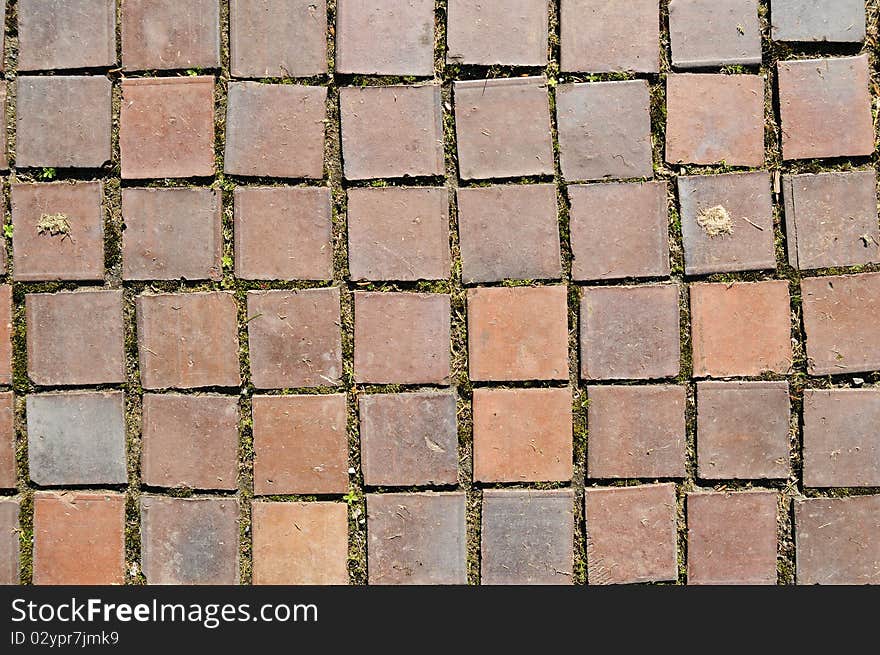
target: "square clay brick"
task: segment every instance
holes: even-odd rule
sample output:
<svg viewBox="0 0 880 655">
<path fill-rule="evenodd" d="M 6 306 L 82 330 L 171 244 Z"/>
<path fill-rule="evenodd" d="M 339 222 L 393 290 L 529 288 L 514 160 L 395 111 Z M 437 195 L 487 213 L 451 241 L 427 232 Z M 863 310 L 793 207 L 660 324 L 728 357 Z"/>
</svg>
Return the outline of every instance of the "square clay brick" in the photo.
<svg viewBox="0 0 880 655">
<path fill-rule="evenodd" d="M 481 547 L 481 585 L 568 585 L 573 583 L 573 536 L 574 526 L 573 511 L 574 495 L 570 489 L 548 490 L 511 489 L 507 490 L 487 490 L 483 493 Z"/>
<path fill-rule="evenodd" d="M 768 372 L 784 374 L 790 370 L 792 361 L 790 298 L 788 284 L 780 279 L 753 283 L 693 283 L 690 288 L 693 371 L 694 377 L 708 377 L 757 376 Z"/>
<path fill-rule="evenodd" d="M 230 82 L 228 96 L 224 169 L 226 174 L 288 178 L 321 178 L 324 170 L 324 143 L 327 87 L 275 84 L 263 84 L 255 82 Z"/>
<path fill-rule="evenodd" d="M 648 86 L 645 80 L 569 84 L 559 85 L 556 95 L 561 174 L 568 180 L 598 180 L 612 178 L 653 177 L 653 160 Z"/>
<path fill-rule="evenodd" d="M 581 324 L 580 331 L 581 377 L 586 380 L 660 379 L 678 376 L 680 369 L 680 345 L 679 286 L 675 284 L 623 287 L 596 287 L 583 289 L 580 307 Z"/>
<path fill-rule="evenodd" d="M 403 493 L 367 494 L 367 508 L 368 558 L 369 585 L 464 585 L 467 579 L 466 550 L 467 546 L 465 510 L 466 501 L 464 492 L 444 493 Z"/>
<path fill-rule="evenodd" d="M 502 287 L 469 289 L 467 295 L 469 373 L 472 380 L 485 381 L 567 380 L 569 376 L 567 287 L 562 285 L 535 287 Z"/>
<path fill-rule="evenodd" d="M 18 70 L 23 71 L 107 67 L 116 65 L 116 5 L 115 0 L 20 0 L 17 4 L 18 28 Z"/>
<path fill-rule="evenodd" d="M 354 294 L 355 327 L 354 332 L 354 374 L 356 382 L 368 384 L 448 384 L 451 376 L 451 300 L 449 295 L 387 292 L 359 292 Z"/>
<path fill-rule="evenodd" d="M 708 480 L 735 479 L 785 479 L 790 474 L 790 403 L 788 383 L 771 381 L 749 382 L 723 382 L 707 381 L 697 383 L 697 443 L 698 477 Z"/>
<path fill-rule="evenodd" d="M 33 584 L 38 585 L 120 585 L 124 583 L 125 569 L 125 496 L 117 493 L 91 493 L 77 492 L 59 493 L 37 492 L 34 499 L 33 534 Z"/>
<path fill-rule="evenodd" d="M 803 424 L 803 482 L 805 487 L 880 487 L 880 441 L 877 434 L 877 427 L 880 423 L 880 388 L 860 389 L 808 389 L 804 391 Z"/>
<path fill-rule="evenodd" d="M 774 225 L 770 178 L 768 172 L 755 172 L 714 175 L 678 176 L 678 186 L 685 266 L 685 272 L 690 275 L 752 270 L 776 270 Z"/>
<path fill-rule="evenodd" d="M 670 274 L 667 192 L 667 181 L 641 183 L 610 183 L 568 186 L 571 248 L 573 256 L 572 267 L 572 278 L 577 281 L 632 278 L 665 277 Z"/>
<path fill-rule="evenodd" d="M 12 301 L 12 285 L 0 285 L 0 384 L 8 385 L 12 383 L 12 336 L 13 332 Z"/>
<path fill-rule="evenodd" d="M 632 487 L 598 488 L 588 487 L 585 491 L 585 511 L 588 584 L 628 584 L 678 580 L 677 541 L 677 506 L 675 485 L 667 483 Z"/>
<path fill-rule="evenodd" d="M 506 279 L 529 280 L 559 280 L 562 276 L 556 190 L 553 184 L 509 185 L 457 189 L 458 222 L 462 263 L 462 280 L 466 284 L 501 281 Z"/>
<path fill-rule="evenodd" d="M 254 396 L 253 401 L 253 428 L 255 457 L 254 470 L 254 493 L 258 495 L 302 494 L 342 494 L 348 491 L 348 460 L 347 411 L 345 394 Z"/>
<path fill-rule="evenodd" d="M 104 273 L 104 230 L 103 185 L 101 181 L 87 182 L 39 184 L 11 184 L 12 221 L 14 229 L 13 250 L 13 276 L 16 281 L 72 280 L 102 280 Z M 51 217 L 62 218 L 61 230 L 52 229 Z"/>
<path fill-rule="evenodd" d="M 772 38 L 781 41 L 804 42 L 826 41 L 831 42 L 851 43 L 864 41 L 866 33 L 866 21 L 865 0 L 772 0 L 771 12 L 772 30 Z"/>
<path fill-rule="evenodd" d="M 338 0 L 336 32 L 336 71 L 340 73 L 405 76 L 431 76 L 434 70 L 434 0 Z"/>
<path fill-rule="evenodd" d="M 340 89 L 340 99 L 342 151 L 345 177 L 350 180 L 405 177 L 439 176 L 444 174 L 443 125 L 440 86 L 435 84 L 407 86 L 344 87 Z"/>
<path fill-rule="evenodd" d="M 458 441 L 456 396 L 450 392 L 423 391 L 410 393 L 360 395 L 359 400 L 361 451 L 364 484 L 370 486 L 402 486 L 455 485 L 458 481 Z"/>
<path fill-rule="evenodd" d="M 660 72 L 660 9 L 658 0 L 630 0 L 624 3 L 605 0 L 561 0 L 561 67 L 563 71 L 571 71 L 597 73 L 628 71 L 647 73 Z"/>
<path fill-rule="evenodd" d="M 571 390 L 566 388 L 500 389 L 478 388 L 473 391 L 473 478 L 481 482 L 538 482 L 571 480 L 573 472 L 572 402 Z"/>
<path fill-rule="evenodd" d="M 141 380 L 145 389 L 179 388 L 183 389 L 214 386 L 225 387 L 238 387 L 241 381 L 239 371 L 238 311 L 234 295 L 228 292 L 199 292 L 170 294 L 143 294 L 136 298 L 138 346 Z"/>
<path fill-rule="evenodd" d="M 541 76 L 502 79 L 459 81 L 454 83 L 456 132 L 460 177 L 465 180 L 554 174 L 554 167 L 549 100 L 547 89 L 547 79 Z"/>
<path fill-rule="evenodd" d="M 673 65 L 678 68 L 697 68 L 733 65 L 754 65 L 762 63 L 761 25 L 759 18 L 759 0 L 670 0 L 669 8 L 670 39 Z"/>
<path fill-rule="evenodd" d="M 95 485 L 110 485 L 125 484 L 128 479 L 126 464 L 125 413 L 123 392 L 70 392 L 27 395 L 26 400 L 28 457 L 31 481 L 42 486 Z"/>
<path fill-rule="evenodd" d="M 247 324 L 252 384 L 260 389 L 273 389 L 338 386 L 343 371 L 342 357 L 340 305 L 340 291 L 338 287 L 317 289 L 258 291 L 250 291 L 247 295 Z"/>
<path fill-rule="evenodd" d="M 253 585 L 348 585 L 348 517 L 346 504 L 337 502 L 253 502 L 252 507 L 253 545 Z"/>
<path fill-rule="evenodd" d="M 234 190 L 234 206 L 235 274 L 239 278 L 253 280 L 330 280 L 333 276 L 333 257 L 331 203 L 330 190 L 325 187 L 239 187 Z"/>
<path fill-rule="evenodd" d="M 144 485 L 168 488 L 214 489 L 233 490 L 238 486 L 239 411 L 237 398 L 233 396 L 206 395 L 144 394 L 143 399 L 142 442 L 141 468 Z"/>
<path fill-rule="evenodd" d="M 509 0 L 503 3 L 483 2 L 476 0 L 451 0 L 448 4 L 446 33 L 448 62 L 460 64 L 524 66 L 543 66 L 547 65 L 549 0 Z"/>
<path fill-rule="evenodd" d="M 347 215 L 349 268 L 352 280 L 391 280 L 408 281 L 446 279 L 450 276 L 451 262 L 449 235 L 449 197 L 446 188 L 385 187 L 381 188 L 348 189 Z"/>
<path fill-rule="evenodd" d="M 16 163 L 17 167 L 99 168 L 111 159 L 111 82 L 106 76 L 94 76 L 21 76 L 17 78 L 16 117 Z"/>
<path fill-rule="evenodd" d="M 875 371 L 880 368 L 880 324 L 875 320 L 880 314 L 880 273 L 868 273 L 859 275 L 804 278 L 801 284 L 808 373 L 815 376 L 834 375 Z"/>
<path fill-rule="evenodd" d="M 100 290 L 96 291 L 62 292 L 51 294 L 27 294 L 26 302 L 28 377 L 39 386 L 89 385 L 125 382 L 125 368 L 123 309 L 123 294 L 121 290 Z"/>
<path fill-rule="evenodd" d="M 184 3 L 177 0 L 124 0 L 121 5 L 122 60 L 125 71 L 215 68 L 220 67 L 220 19 L 219 6 L 216 0 L 188 0 Z"/>
<path fill-rule="evenodd" d="M 234 498 L 179 498 L 144 495 L 141 499 L 141 567 L 147 583 L 153 585 L 237 585 L 239 581 L 239 501 Z"/>
<path fill-rule="evenodd" d="M 20 509 L 18 500 L 11 498 L 0 498 L 0 585 L 18 585 L 20 581 L 20 560 L 19 556 L 20 544 L 19 534 L 20 528 L 19 517 Z"/>
<path fill-rule="evenodd" d="M 842 498 L 815 498 L 796 500 L 794 504 L 794 528 L 797 558 L 797 584 L 815 584 L 854 585 L 877 584 L 877 572 L 880 568 L 880 495 Z"/>
<path fill-rule="evenodd" d="M 230 66 L 233 77 L 309 77 L 327 73 L 327 0 L 230 0 Z"/>
<path fill-rule="evenodd" d="M 12 392 L 1 392 L 0 397 L 0 489 L 12 489 L 16 487 L 17 481 L 17 470 L 15 434 L 15 400 Z"/>
<path fill-rule="evenodd" d="M 880 262 L 880 229 L 878 225 L 878 205 L 876 172 L 873 168 L 866 170 L 782 176 L 782 188 L 784 193 L 786 229 L 789 262 L 794 268 L 807 269 L 860 265 Z"/>
<path fill-rule="evenodd" d="M 122 193 L 122 214 L 125 226 L 123 233 L 123 280 L 219 280 L 222 276 L 222 256 L 221 195 L 217 190 L 206 188 L 123 188 Z"/>
<path fill-rule="evenodd" d="M 778 62 L 779 100 L 783 159 L 788 160 L 873 155 L 875 147 L 870 88 L 870 68 L 867 54 L 855 57 L 828 58 Z"/>
<path fill-rule="evenodd" d="M 195 77 L 131 78 L 122 80 L 122 99 L 119 134 L 122 178 L 128 179 L 196 177 L 213 176 L 215 171 L 214 148 L 214 78 L 206 76 Z"/>
<path fill-rule="evenodd" d="M 590 402 L 588 410 L 589 437 L 587 465 L 588 477 L 594 479 L 630 479 L 681 478 L 685 476 L 686 456 L 686 434 L 685 419 L 686 391 L 683 386 L 667 385 L 634 386 L 589 386 L 587 390 Z"/>
<path fill-rule="evenodd" d="M 690 585 L 774 585 L 777 581 L 777 506 L 778 496 L 776 492 L 752 491 L 735 493 L 687 493 L 688 549 L 687 580 Z"/>
<path fill-rule="evenodd" d="M 725 164 L 729 166 L 760 167 L 764 162 L 764 79 L 761 75 L 691 74 L 670 74 L 667 79 L 666 161 L 671 164 Z"/>
</svg>

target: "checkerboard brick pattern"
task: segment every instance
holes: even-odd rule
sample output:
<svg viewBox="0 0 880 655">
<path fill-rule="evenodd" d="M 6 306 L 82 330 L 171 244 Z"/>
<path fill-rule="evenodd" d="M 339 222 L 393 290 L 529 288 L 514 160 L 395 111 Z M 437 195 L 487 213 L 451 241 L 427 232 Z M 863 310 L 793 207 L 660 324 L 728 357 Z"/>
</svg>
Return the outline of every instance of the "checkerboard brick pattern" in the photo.
<svg viewBox="0 0 880 655">
<path fill-rule="evenodd" d="M 23 0 L 17 5 L 19 46 L 18 69 L 26 71 L 110 67 L 116 64 L 116 4 L 114 0 L 84 0 L 74 3 L 62 0 Z"/>
</svg>

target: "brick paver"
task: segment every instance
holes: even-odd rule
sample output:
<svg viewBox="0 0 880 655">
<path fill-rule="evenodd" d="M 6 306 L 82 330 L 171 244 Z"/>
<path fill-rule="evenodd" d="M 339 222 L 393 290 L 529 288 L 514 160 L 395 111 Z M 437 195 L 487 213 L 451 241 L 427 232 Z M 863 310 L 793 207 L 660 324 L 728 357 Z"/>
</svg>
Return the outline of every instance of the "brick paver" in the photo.
<svg viewBox="0 0 880 655">
<path fill-rule="evenodd" d="M 727 65 L 756 65 L 762 62 L 761 31 L 758 0 L 671 0 L 669 4 L 669 17 L 672 64 L 678 68 L 692 68 L 715 67 Z"/>
<path fill-rule="evenodd" d="M 2 143 L 0 143 L 0 170 L 7 170 L 9 166 L 8 127 L 7 122 L 3 122 L 0 126 L 0 139 L 2 139 Z M 0 108 L 4 113 L 8 111 L 8 97 L 9 93 L 7 81 L 0 81 Z M 2 44 L 2 36 L 0 36 L 0 44 Z M 0 71 L 2 71 L 2 65 L 0 65 Z"/>
<path fill-rule="evenodd" d="M 108 67 L 116 64 L 116 4 L 114 0 L 82 0 L 72 3 L 67 0 L 22 0 L 17 4 L 19 53 L 18 58 L 18 69 L 24 71 Z"/>
<path fill-rule="evenodd" d="M 12 498 L 2 498 L 0 502 L 0 585 L 17 585 L 20 581 L 20 558 L 19 551 L 20 547 L 19 532 L 20 527 L 19 516 L 20 511 L 19 500 Z"/>
<path fill-rule="evenodd" d="M 0 286 L 0 384 L 10 384 L 12 381 L 12 347 L 13 325 L 12 289 L 11 285 L 5 284 Z"/>
<path fill-rule="evenodd" d="M 213 0 L 189 0 L 184 3 L 173 0 L 126 0 L 121 3 L 122 64 L 126 71 L 214 68 L 220 65 L 220 22 L 219 5 Z"/>
<path fill-rule="evenodd" d="M 0 489 L 11 489 L 16 488 L 17 472 L 14 420 L 14 408 L 15 402 L 12 392 L 0 392 Z"/>
<path fill-rule="evenodd" d="M 832 2 L 811 0 L 773 0 L 771 10 L 772 38 L 782 41 L 809 42 L 819 41 L 840 42 L 859 42 L 864 40 L 866 31 L 865 0 L 836 0 Z"/>
<path fill-rule="evenodd" d="M 503 3 L 486 3 L 475 0 L 452 0 L 448 3 L 447 42 L 447 60 L 451 63 L 484 65 L 543 66 L 547 64 L 549 1 L 545 0 L 515 0 Z"/>
</svg>

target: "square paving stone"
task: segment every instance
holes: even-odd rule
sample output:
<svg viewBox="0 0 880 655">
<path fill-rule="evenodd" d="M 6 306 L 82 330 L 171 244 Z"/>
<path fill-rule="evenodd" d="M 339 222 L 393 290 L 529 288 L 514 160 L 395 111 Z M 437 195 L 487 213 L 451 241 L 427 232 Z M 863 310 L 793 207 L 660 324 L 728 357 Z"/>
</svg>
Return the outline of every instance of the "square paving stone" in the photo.
<svg viewBox="0 0 880 655">
<path fill-rule="evenodd" d="M 591 479 L 680 478 L 685 476 L 686 454 L 686 434 L 685 419 L 686 391 L 683 386 L 667 385 L 623 386 L 591 386 L 587 388 L 589 400 L 588 421 L 590 428 L 587 464 L 587 474 Z"/>
<path fill-rule="evenodd" d="M 464 585 L 467 579 L 466 550 L 467 546 L 465 510 L 466 501 L 464 492 L 443 493 L 406 493 L 368 494 L 366 504 L 367 509 L 368 557 L 369 585 Z"/>
<path fill-rule="evenodd" d="M 503 3 L 481 2 L 477 0 L 452 0 L 448 3 L 446 32 L 447 46 L 447 61 L 451 63 L 483 65 L 544 66 L 547 62 L 549 1 L 545 0 L 513 0 Z"/>
<path fill-rule="evenodd" d="M 868 170 L 799 175 L 787 175 L 782 177 L 789 262 L 793 267 L 803 269 L 860 265 L 880 262 L 880 230 L 878 226 L 876 172 L 873 168 Z"/>
<path fill-rule="evenodd" d="M 234 190 L 234 206 L 235 275 L 240 278 L 251 280 L 330 280 L 333 276 L 333 257 L 331 203 L 330 190 L 325 187 L 239 187 Z"/>
<path fill-rule="evenodd" d="M 877 572 L 880 568 L 880 495 L 843 498 L 817 498 L 794 500 L 794 530 L 796 542 L 797 566 L 797 583 L 804 585 L 810 584 L 859 585 L 877 583 Z"/>
<path fill-rule="evenodd" d="M 487 381 L 567 380 L 569 376 L 567 287 L 563 285 L 536 287 L 503 287 L 470 289 L 467 294 L 469 373 L 472 380 Z"/>
<path fill-rule="evenodd" d="M 42 486 L 97 485 L 114 485 L 127 483 L 124 402 L 123 392 L 71 392 L 28 395 L 26 399 L 28 456 L 31 481 Z"/>
<path fill-rule="evenodd" d="M 667 483 L 632 487 L 594 488 L 588 487 L 585 491 L 585 511 L 587 551 L 587 575 L 589 584 L 629 584 L 677 580 L 678 574 L 677 547 L 677 506 L 675 485 Z"/>
<path fill-rule="evenodd" d="M 122 179 L 193 177 L 212 176 L 215 171 L 214 148 L 214 78 L 207 76 L 190 77 L 146 78 L 131 78 L 122 80 L 122 99 L 119 134 Z"/>
<path fill-rule="evenodd" d="M 224 170 L 226 174 L 288 178 L 321 178 L 324 170 L 323 162 L 327 87 L 247 82 L 230 82 L 227 108 Z"/>
<path fill-rule="evenodd" d="M 730 479 L 786 479 L 790 472 L 790 403 L 788 383 L 768 381 L 756 382 L 723 382 L 707 381 L 697 383 L 697 443 L 698 477 L 709 480 Z"/>
<path fill-rule="evenodd" d="M 0 502 L 0 585 L 18 585 L 20 581 L 20 564 L 19 553 L 20 545 L 19 532 L 20 528 L 19 519 L 19 500 L 11 498 L 2 498 Z"/>
<path fill-rule="evenodd" d="M 124 583 L 125 567 L 125 496 L 117 493 L 91 493 L 75 492 L 59 493 L 37 492 L 34 499 L 33 536 L 33 584 L 38 585 L 119 585 Z"/>
<path fill-rule="evenodd" d="M 0 489 L 12 489 L 16 487 L 17 482 L 17 469 L 15 435 L 15 400 L 12 392 L 1 392 L 0 397 Z"/>
<path fill-rule="evenodd" d="M 734 493 L 687 493 L 688 549 L 687 582 L 692 585 L 775 585 L 777 581 L 777 492 L 754 491 Z"/>
<path fill-rule="evenodd" d="M 337 0 L 337 19 L 336 72 L 343 73 L 406 76 L 431 76 L 434 70 L 434 0 Z"/>
<path fill-rule="evenodd" d="M 342 374 L 342 356 L 340 302 L 340 291 L 338 287 L 323 289 L 252 291 L 247 293 L 247 308 L 249 349 L 252 383 L 259 389 L 337 386 Z"/>
<path fill-rule="evenodd" d="M 240 385 L 237 305 L 233 294 L 228 292 L 206 292 L 202 293 L 154 294 L 139 295 L 136 300 L 138 344 L 141 379 L 144 389 L 179 388 L 183 389 L 214 386 L 225 387 L 236 387 Z"/>
<path fill-rule="evenodd" d="M 252 507 L 253 535 L 253 585 L 348 585 L 348 520 L 346 504 L 337 502 L 253 502 Z"/>
<path fill-rule="evenodd" d="M 299 494 L 342 494 L 348 491 L 348 439 L 346 431 L 347 411 L 345 394 L 320 395 L 254 396 L 253 401 L 253 428 L 255 457 L 254 470 L 254 493 L 260 495 Z"/>
<path fill-rule="evenodd" d="M 344 87 L 340 89 L 342 152 L 345 177 L 351 180 L 444 175 L 443 126 L 440 86 L 435 84 L 410 86 Z"/>
<path fill-rule="evenodd" d="M 18 70 L 23 71 L 107 67 L 116 65 L 116 4 L 114 0 L 27 0 L 19 0 L 17 5 L 18 27 Z"/>
<path fill-rule="evenodd" d="M 0 384 L 12 384 L 12 336 L 13 332 L 12 315 L 12 288 L 10 284 L 0 285 Z"/>
<path fill-rule="evenodd" d="M 648 86 L 645 80 L 625 81 L 571 84 L 560 85 L 556 92 L 561 172 L 567 180 L 597 180 L 611 178 L 653 177 L 653 160 Z"/>
<path fill-rule="evenodd" d="M 788 160 L 872 155 L 875 149 L 872 110 L 872 102 L 869 89 L 870 73 L 868 56 L 829 58 L 778 62 L 778 80 L 783 159 Z"/>
<path fill-rule="evenodd" d="M 670 273 L 667 193 L 668 187 L 665 181 L 641 183 L 611 183 L 568 186 L 570 205 L 570 235 L 573 258 L 572 265 L 572 278 L 577 281 L 651 277 L 667 277 Z"/>
<path fill-rule="evenodd" d="M 43 386 L 86 385 L 125 382 L 125 368 L 123 308 L 123 294 L 121 290 L 84 291 L 50 294 L 27 294 L 26 302 L 28 376 L 35 384 Z"/>
<path fill-rule="evenodd" d="M 581 378 L 586 380 L 657 379 L 678 376 L 680 368 L 680 349 L 679 286 L 674 284 L 584 288 L 580 305 L 581 324 L 580 329 Z"/>
<path fill-rule="evenodd" d="M 449 235 L 449 195 L 445 188 L 386 187 L 380 188 L 348 189 L 347 213 L 349 269 L 352 280 L 393 280 L 408 281 L 446 279 L 450 276 L 451 262 Z"/>
<path fill-rule="evenodd" d="M 562 276 L 556 190 L 553 184 L 513 185 L 457 189 L 458 222 L 462 263 L 462 280 L 466 284 L 501 281 L 506 279 L 529 280 L 559 280 Z"/>
<path fill-rule="evenodd" d="M 762 63 L 761 25 L 759 18 L 758 0 L 671 0 L 669 4 L 669 17 L 672 64 L 678 68 L 691 68 L 714 67 L 729 65 L 754 65 Z"/>
<path fill-rule="evenodd" d="M 122 193 L 122 214 L 125 226 L 123 233 L 123 279 L 128 280 L 219 280 L 222 276 L 222 257 L 223 239 L 221 220 L 221 196 L 217 190 L 205 188 L 123 188 Z"/>
<path fill-rule="evenodd" d="M 214 0 L 189 0 L 182 2 L 175 0 L 125 0 L 121 4 L 122 60 L 125 71 L 215 68 L 220 67 L 220 16 L 218 3 Z"/>
<path fill-rule="evenodd" d="M 239 414 L 237 397 L 231 396 L 206 395 L 144 394 L 143 401 L 141 469 L 145 485 L 168 488 L 215 489 L 233 490 L 237 488 L 238 478 Z"/>
<path fill-rule="evenodd" d="M 573 539 L 573 493 L 570 489 L 550 490 L 536 490 L 515 489 L 511 490 L 487 490 L 483 493 L 481 547 L 481 585 L 572 585 Z"/>
<path fill-rule="evenodd" d="M 657 73 L 660 69 L 660 12 L 658 0 L 631 0 L 625 3 L 611 2 L 604 0 L 561 0 L 560 22 L 561 26 L 561 70 L 597 73 L 627 71 L 646 73 Z"/>
<path fill-rule="evenodd" d="M 713 175 L 678 176 L 678 187 L 686 274 L 693 275 L 736 271 L 776 269 L 774 225 L 770 175 L 766 172 Z"/>
<path fill-rule="evenodd" d="M 851 43 L 864 41 L 866 32 L 865 0 L 772 0 L 771 8 L 772 38 L 781 41 L 806 42 L 821 41 Z"/>
<path fill-rule="evenodd" d="M 666 161 L 671 164 L 725 164 L 729 166 L 760 167 L 764 162 L 764 81 L 761 75 L 689 74 L 670 74 L 667 79 Z"/>
<path fill-rule="evenodd" d="M 232 498 L 178 498 L 144 495 L 141 499 L 141 539 L 142 543 L 141 564 L 148 585 L 239 585 L 239 501 Z"/>
<path fill-rule="evenodd" d="M 458 482 L 458 440 L 456 396 L 451 392 L 424 391 L 415 393 L 371 394 L 359 396 L 359 409 L 362 467 L 365 486 L 400 486 L 453 485 Z"/>
<path fill-rule="evenodd" d="M 111 82 L 106 76 L 21 76 L 17 78 L 16 117 L 16 164 L 19 168 L 36 167 L 75 168 L 99 168 L 111 159 Z"/>
<path fill-rule="evenodd" d="M 374 384 L 449 384 L 451 372 L 451 302 L 450 295 L 385 292 L 359 292 L 354 294 L 355 325 L 354 330 L 354 376 L 357 383 Z"/>
<path fill-rule="evenodd" d="M 806 336 L 807 369 L 810 375 L 821 376 L 875 371 L 880 368 L 880 326 L 876 320 L 880 313 L 880 273 L 867 273 L 859 275 L 804 278 L 801 284 L 803 303 L 803 319 Z"/>
<path fill-rule="evenodd" d="M 552 175 L 554 167 L 547 79 L 542 76 L 506 79 L 458 81 L 454 83 L 456 131 L 460 178 L 465 179 L 502 178 L 535 175 Z"/>
<path fill-rule="evenodd" d="M 230 0 L 230 66 L 233 77 L 307 77 L 327 73 L 327 0 Z"/>
<path fill-rule="evenodd" d="M 690 288 L 693 371 L 695 377 L 757 376 L 768 372 L 784 374 L 790 370 L 792 361 L 790 298 L 787 282 L 779 280 L 750 283 L 693 283 Z"/>
<path fill-rule="evenodd" d="M 102 280 L 104 272 L 104 230 L 103 185 L 101 181 L 89 182 L 38 184 L 11 184 L 12 223 L 14 228 L 13 251 L 13 277 L 19 281 L 67 280 Z"/>
<path fill-rule="evenodd" d="M 877 427 L 880 423 L 880 389 L 808 389 L 804 391 L 803 424 L 803 481 L 805 487 L 880 487 L 880 441 L 877 434 Z"/>
</svg>

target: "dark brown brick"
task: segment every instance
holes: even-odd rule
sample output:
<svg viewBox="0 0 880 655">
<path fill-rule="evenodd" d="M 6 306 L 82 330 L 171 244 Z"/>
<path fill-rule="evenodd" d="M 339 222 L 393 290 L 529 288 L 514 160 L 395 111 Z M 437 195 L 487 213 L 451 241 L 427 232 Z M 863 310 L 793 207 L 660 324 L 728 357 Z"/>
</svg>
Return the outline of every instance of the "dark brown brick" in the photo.
<svg viewBox="0 0 880 655">
<path fill-rule="evenodd" d="M 814 41 L 842 42 L 846 43 L 864 41 L 866 32 L 865 0 L 836 0 L 832 2 L 811 0 L 773 0 L 771 17 L 772 21 L 772 38 L 781 41 L 809 42 Z"/>
<path fill-rule="evenodd" d="M 669 4 L 669 18 L 672 64 L 678 68 L 695 68 L 731 65 L 753 65 L 762 63 L 761 25 L 759 18 L 758 0 L 671 0 Z"/>
<path fill-rule="evenodd" d="M 20 581 L 20 562 L 19 553 L 20 545 L 19 532 L 20 528 L 19 519 L 19 500 L 14 498 L 1 498 L 0 503 L 0 585 L 18 585 Z"/>
<path fill-rule="evenodd" d="M 217 68 L 220 64 L 220 23 L 219 4 L 213 0 L 189 0 L 183 3 L 176 0 L 124 0 L 121 6 L 122 61 L 125 71 L 207 68 Z"/>
<path fill-rule="evenodd" d="M 448 17 L 446 29 L 447 47 L 447 61 L 451 63 L 484 65 L 543 66 L 547 64 L 548 36 L 548 0 L 514 0 L 503 3 L 485 3 L 472 0 L 451 0 L 448 4 Z"/>
<path fill-rule="evenodd" d="M 0 489 L 11 489 L 16 487 L 17 473 L 15 434 L 15 402 L 12 392 L 1 392 L 0 397 Z"/>
<path fill-rule="evenodd" d="M 11 384 L 12 380 L 12 336 L 13 332 L 12 313 L 12 288 L 10 284 L 0 285 L 0 384 Z"/>
<path fill-rule="evenodd" d="M 80 0 L 73 2 L 66 0 L 20 0 L 17 4 L 18 30 L 18 70 L 23 71 L 107 67 L 116 65 L 116 4 L 114 0 Z"/>
</svg>

